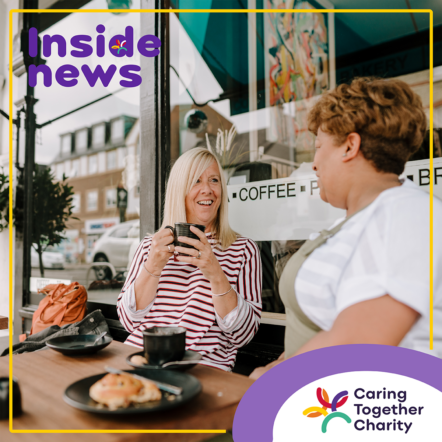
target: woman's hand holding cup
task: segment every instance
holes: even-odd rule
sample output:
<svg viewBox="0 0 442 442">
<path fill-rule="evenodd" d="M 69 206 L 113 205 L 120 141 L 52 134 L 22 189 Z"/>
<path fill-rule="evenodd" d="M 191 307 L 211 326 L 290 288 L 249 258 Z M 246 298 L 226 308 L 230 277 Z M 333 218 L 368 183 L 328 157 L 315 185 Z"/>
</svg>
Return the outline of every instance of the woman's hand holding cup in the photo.
<svg viewBox="0 0 442 442">
<path fill-rule="evenodd" d="M 174 254 L 175 248 L 173 244 L 174 240 L 173 234 L 169 228 L 158 231 L 152 238 L 152 241 L 148 259 L 145 264 L 147 270 L 151 273 L 155 275 L 160 275 L 163 269 L 166 265 L 170 258 Z"/>
<path fill-rule="evenodd" d="M 213 282 L 220 278 L 225 277 L 224 273 L 217 259 L 212 250 L 212 248 L 205 234 L 195 227 L 191 225 L 190 229 L 194 234 L 198 236 L 199 240 L 197 240 L 183 236 L 178 236 L 178 241 L 193 246 L 195 249 L 176 246 L 176 251 L 181 254 L 190 255 L 190 256 L 177 255 L 176 259 L 177 261 L 186 262 L 196 266 L 200 269 L 205 277 L 211 282 Z"/>
</svg>

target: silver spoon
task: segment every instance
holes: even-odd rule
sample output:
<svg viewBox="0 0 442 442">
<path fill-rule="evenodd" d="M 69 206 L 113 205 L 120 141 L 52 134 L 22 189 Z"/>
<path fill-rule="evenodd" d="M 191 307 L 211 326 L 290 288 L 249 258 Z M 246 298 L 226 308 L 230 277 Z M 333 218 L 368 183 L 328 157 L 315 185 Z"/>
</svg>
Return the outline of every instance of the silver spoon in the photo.
<svg viewBox="0 0 442 442">
<path fill-rule="evenodd" d="M 173 365 L 180 365 L 195 364 L 202 363 L 203 361 L 199 359 L 197 360 L 189 360 L 173 361 L 162 364 L 161 367 L 164 368 Z"/>
<path fill-rule="evenodd" d="M 82 345 L 82 344 L 69 347 L 70 349 L 77 348 L 83 348 L 93 346 L 108 333 L 107 332 L 106 330 L 105 332 L 101 333 L 92 344 Z"/>
</svg>

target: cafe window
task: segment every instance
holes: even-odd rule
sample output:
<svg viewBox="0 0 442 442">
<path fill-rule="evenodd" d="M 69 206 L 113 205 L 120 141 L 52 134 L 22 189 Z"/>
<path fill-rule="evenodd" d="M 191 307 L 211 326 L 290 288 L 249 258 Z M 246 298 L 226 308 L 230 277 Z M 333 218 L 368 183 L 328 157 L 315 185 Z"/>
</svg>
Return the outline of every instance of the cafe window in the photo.
<svg viewBox="0 0 442 442">
<path fill-rule="evenodd" d="M 97 190 L 87 191 L 87 211 L 91 212 L 92 211 L 97 211 L 98 209 L 98 192 Z"/>
<path fill-rule="evenodd" d="M 88 171 L 89 175 L 91 175 L 97 173 L 98 168 L 97 159 L 97 155 L 92 155 L 88 157 Z"/>
<path fill-rule="evenodd" d="M 330 226 L 341 214 L 320 203 L 316 179 L 311 169 L 314 152 L 314 136 L 309 133 L 306 122 L 309 107 L 325 91 L 356 76 L 376 74 L 376 68 L 384 78 L 399 77 L 413 86 L 421 95 L 428 110 L 428 62 L 425 57 L 415 56 L 415 50 L 428 51 L 428 26 L 420 22 L 418 34 L 411 23 L 402 25 L 401 31 L 392 30 L 388 22 L 395 14 L 285 14 L 280 11 L 287 8 L 322 8 L 327 2 L 279 0 L 275 2 L 256 1 L 256 7 L 274 9 L 275 13 L 237 14 L 193 13 L 169 14 L 170 34 L 164 43 L 170 52 L 170 87 L 165 96 L 170 96 L 170 130 L 161 140 L 145 139 L 140 146 L 140 101 L 143 108 L 158 112 L 151 104 L 154 94 L 141 95 L 140 88 L 100 87 L 88 88 L 59 88 L 55 97 L 40 81 L 34 91 L 39 100 L 36 108 L 37 122 L 54 119 L 84 105 L 88 107 L 45 126 L 38 132 L 44 142 L 36 145 L 36 163 L 50 166 L 59 180 L 66 171 L 64 161 L 72 161 L 68 182 L 75 194 L 83 195 L 82 209 L 66 224 L 65 232 L 77 231 L 75 259 L 65 270 L 45 271 L 45 276 L 86 283 L 87 264 L 102 258 L 94 247 L 101 235 L 113 226 L 140 218 L 140 202 L 153 201 L 145 195 L 155 189 L 140 186 L 140 158 L 151 141 L 161 143 L 161 150 L 170 147 L 170 158 L 172 163 L 184 152 L 197 146 L 216 148 L 222 146 L 219 153 L 225 152 L 229 131 L 236 134 L 222 163 L 225 176 L 229 183 L 229 210 L 232 228 L 256 241 L 260 249 L 263 267 L 263 323 L 278 323 L 284 311 L 278 292 L 278 281 L 285 262 L 310 233 Z M 117 29 L 133 26 L 135 35 L 142 35 L 140 14 L 93 13 L 94 23 Z M 85 14 L 59 14 L 59 20 L 40 35 L 74 33 L 84 26 Z M 102 204 L 113 204 L 105 189 L 116 188 L 121 182 L 129 192 L 126 212 L 102 210 Z M 101 294 L 89 290 L 89 301 L 116 305 L 119 289 Z M 235 0 L 212 0 L 210 7 L 243 9 L 246 3 Z M 275 189 L 288 205 L 280 212 L 265 205 L 273 199 Z M 442 126 L 441 107 L 435 101 L 435 134 Z M 67 53 L 62 62 L 74 65 L 81 71 L 82 60 Z M 126 269 L 130 259 L 127 250 L 116 252 L 124 260 L 119 267 Z M 70 154 L 63 138 L 69 130 L 74 135 Z M 96 164 L 88 164 L 89 145 L 97 151 Z M 191 4 L 183 0 L 171 0 L 171 7 L 185 8 Z M 54 73 L 58 67 L 53 56 L 44 60 Z M 107 1 L 97 0 L 85 6 L 107 8 Z M 435 66 L 442 65 L 440 51 L 434 50 Z M 206 118 L 195 118 L 196 126 L 190 122 L 196 111 L 202 111 Z M 133 64 L 141 65 L 138 52 L 134 51 Z M 282 180 L 296 180 L 295 191 Z M 436 97 L 442 84 L 442 75 L 435 85 Z M 157 208 L 143 206 L 141 213 L 149 213 Z M 132 0 L 132 8 L 140 8 L 140 0 Z M 40 277 L 39 269 L 32 268 L 32 277 Z M 44 104 L 47 114 L 45 119 L 39 113 Z M 169 164 L 164 164 L 162 174 L 167 175 Z M 115 90 L 113 95 L 89 105 Z M 402 56 L 399 51 L 406 51 L 406 61 Z M 106 151 L 109 140 L 113 150 Z M 155 78 L 159 85 L 165 79 Z"/>
<path fill-rule="evenodd" d="M 197 147 L 206 147 L 216 151 L 228 182 L 230 223 L 234 230 L 256 241 L 260 250 L 263 268 L 263 323 L 274 323 L 283 319 L 284 308 L 279 295 L 278 283 L 285 263 L 311 234 L 329 227 L 346 213 L 325 203 L 320 199 L 317 178 L 312 168 L 315 151 L 315 137 L 307 128 L 308 110 L 322 94 L 339 84 L 363 75 L 400 78 L 410 84 L 427 105 L 429 101 L 428 56 L 417 59 L 408 52 L 408 64 L 399 64 L 398 58 L 408 43 L 425 37 L 428 43 L 428 25 L 422 24 L 421 37 L 415 36 L 413 27 L 402 23 L 394 38 L 387 31 L 392 15 L 380 14 L 362 14 L 296 13 L 283 13 L 284 8 L 307 9 L 333 7 L 334 1 L 288 1 L 267 2 L 256 0 L 256 8 L 275 9 L 270 13 L 242 14 L 199 13 L 197 21 L 194 14 L 170 15 L 170 123 L 171 141 L 170 154 L 172 161 L 188 150 Z M 211 8 L 241 8 L 240 1 L 231 0 L 222 2 L 214 0 Z M 189 2 L 172 0 L 174 7 L 185 8 Z M 428 141 L 422 151 L 428 160 Z M 435 146 L 434 157 L 442 156 Z M 392 42 L 403 37 L 403 44 Z M 379 28 L 378 22 L 384 23 L 385 28 Z M 438 56 L 438 63 L 442 65 L 442 56 Z"/>
<path fill-rule="evenodd" d="M 125 130 L 130 130 L 138 120 L 140 115 L 139 107 L 140 88 L 120 88 L 119 66 L 114 82 L 107 87 L 102 86 L 99 79 L 94 87 L 79 86 L 70 88 L 59 87 L 55 94 L 39 80 L 35 89 L 35 96 L 39 98 L 36 110 L 38 123 L 64 116 L 36 133 L 45 143 L 36 145 L 35 156 L 36 163 L 50 166 L 59 180 L 65 172 L 68 176 L 67 183 L 73 190 L 72 204 L 73 215 L 59 234 L 65 238 L 73 231 L 77 236 L 69 236 L 69 246 L 59 248 L 69 266 L 55 270 L 44 269 L 44 277 L 78 282 L 87 287 L 94 278 L 98 279 L 103 276 L 91 271 L 87 279 L 88 264 L 103 258 L 97 249 L 97 241 L 108 229 L 139 218 L 140 208 L 140 198 L 135 196 L 134 190 L 138 183 L 139 157 L 134 157 L 130 164 L 125 160 L 128 153 L 126 147 Z M 106 28 L 106 38 L 123 31 L 129 26 L 133 27 L 135 40 L 145 33 L 140 27 L 141 17 L 139 13 L 117 14 L 96 12 L 88 14 L 49 14 L 58 18 L 57 22 L 39 34 L 42 39 L 46 35 L 65 35 L 68 43 L 72 35 L 77 35 L 79 29 L 84 29 L 86 19 L 94 24 L 92 30 L 100 23 Z M 116 288 L 108 291 L 88 290 L 88 303 L 115 305 L 120 291 Z M 129 262 L 129 245 L 117 244 L 113 254 L 104 258 L 118 269 L 127 269 Z M 59 67 L 58 62 L 75 66 L 80 72 L 85 59 L 73 57 L 68 49 L 66 57 L 42 57 L 54 73 Z M 126 210 L 121 212 L 116 207 L 116 189 L 119 184 L 123 184 L 128 191 L 128 204 Z M 83 6 L 89 9 L 109 9 L 106 0 L 93 0 Z M 141 65 L 140 53 L 135 48 L 130 64 Z M 38 304 L 40 295 L 32 292 L 29 303 Z M 35 278 L 41 277 L 39 268 L 32 268 L 31 276 Z M 131 8 L 141 8 L 140 0 L 132 0 Z M 68 147 L 69 134 L 73 134 L 72 149 Z M 138 124 L 133 137 L 139 139 L 140 129 Z M 101 61 L 106 64 L 112 64 L 107 55 Z M 71 110 L 87 106 L 66 116 Z"/>
<path fill-rule="evenodd" d="M 117 204 L 117 189 L 115 188 L 111 188 L 113 189 L 106 189 L 105 196 L 105 207 L 109 209 L 110 208 L 116 208 Z"/>
</svg>

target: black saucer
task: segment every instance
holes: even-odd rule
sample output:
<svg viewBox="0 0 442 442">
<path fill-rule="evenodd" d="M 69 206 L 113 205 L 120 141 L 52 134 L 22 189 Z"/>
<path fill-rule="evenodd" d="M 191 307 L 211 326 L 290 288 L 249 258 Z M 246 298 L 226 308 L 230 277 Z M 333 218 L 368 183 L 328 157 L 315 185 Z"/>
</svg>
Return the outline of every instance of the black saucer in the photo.
<svg viewBox="0 0 442 442">
<path fill-rule="evenodd" d="M 198 364 L 182 364 L 184 365 L 177 364 L 168 366 L 164 368 L 160 366 L 156 365 L 148 364 L 138 365 L 131 362 L 131 357 L 138 355 L 144 357 L 144 351 L 141 351 L 130 355 L 126 358 L 126 362 L 131 366 L 135 368 L 153 369 L 166 370 L 171 370 L 184 371 L 189 369 L 193 367 Z M 201 354 L 197 352 L 190 350 L 186 350 L 184 355 L 182 359 L 180 359 L 184 361 L 189 360 L 201 360 L 202 358 Z"/>
<path fill-rule="evenodd" d="M 103 373 L 85 378 L 71 384 L 65 391 L 63 398 L 65 402 L 74 407 L 81 410 L 94 413 L 112 415 L 125 415 L 159 411 L 171 409 L 181 405 L 189 401 L 199 394 L 202 389 L 201 384 L 195 377 L 185 373 L 180 373 L 164 370 L 126 370 L 129 374 L 133 373 L 155 381 L 168 383 L 183 388 L 182 394 L 178 396 L 163 392 L 161 400 L 139 404 L 133 404 L 126 408 L 119 408 L 115 410 L 111 410 L 105 406 L 96 402 L 90 398 L 89 391 L 91 386 L 108 373 Z"/>
<path fill-rule="evenodd" d="M 86 346 L 93 343 L 97 339 L 98 335 L 79 335 L 65 336 L 51 339 L 45 343 L 48 347 L 65 355 L 72 356 L 91 354 L 95 353 L 108 346 L 112 342 L 112 338 L 109 334 L 102 337 L 94 346 Z M 81 345 L 81 347 L 72 348 L 72 347 Z"/>
</svg>

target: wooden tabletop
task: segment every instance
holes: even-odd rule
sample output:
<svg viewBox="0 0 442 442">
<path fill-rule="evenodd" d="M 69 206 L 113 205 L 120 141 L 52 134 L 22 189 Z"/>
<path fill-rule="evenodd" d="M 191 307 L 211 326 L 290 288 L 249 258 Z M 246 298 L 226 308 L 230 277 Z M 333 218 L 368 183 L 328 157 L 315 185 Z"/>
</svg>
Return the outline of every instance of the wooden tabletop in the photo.
<svg viewBox="0 0 442 442">
<path fill-rule="evenodd" d="M 95 355 L 68 357 L 51 350 L 47 350 L 13 356 L 13 375 L 18 380 L 22 396 L 22 405 L 24 413 L 13 421 L 14 430 L 50 429 L 55 430 L 97 429 L 111 430 L 162 429 L 167 430 L 190 429 L 231 429 L 236 408 L 241 398 L 252 383 L 247 377 L 202 365 L 198 365 L 186 372 L 198 378 L 202 385 L 202 393 L 187 404 L 168 411 L 130 416 L 106 416 L 93 414 L 75 409 L 64 402 L 63 393 L 68 386 L 79 379 L 104 372 L 104 366 L 109 365 L 121 369 L 130 369 L 124 359 L 135 351 L 133 347 L 114 341 L 106 348 Z M 8 421 L 0 421 L 0 441 L 51 441 L 112 442 L 121 441 L 128 442 L 137 441 L 160 442 L 195 442 L 209 439 L 217 434 L 127 434 L 12 434 L 8 433 Z M 9 357 L 2 357 L 0 361 L 0 376 L 8 376 Z"/>
</svg>

